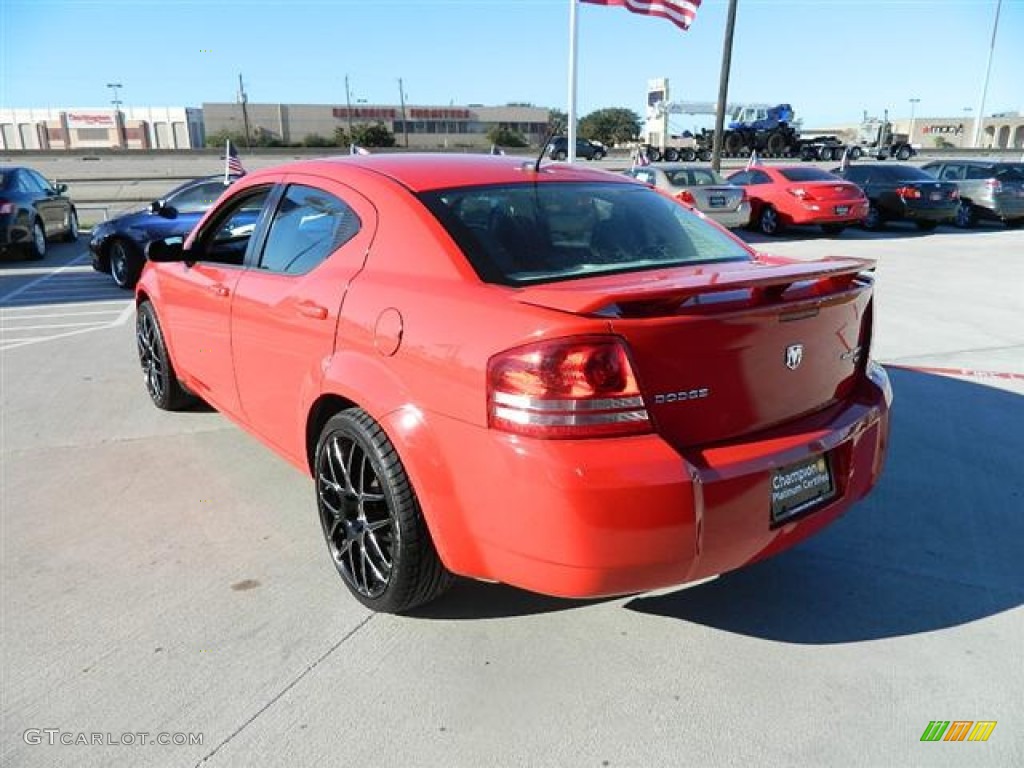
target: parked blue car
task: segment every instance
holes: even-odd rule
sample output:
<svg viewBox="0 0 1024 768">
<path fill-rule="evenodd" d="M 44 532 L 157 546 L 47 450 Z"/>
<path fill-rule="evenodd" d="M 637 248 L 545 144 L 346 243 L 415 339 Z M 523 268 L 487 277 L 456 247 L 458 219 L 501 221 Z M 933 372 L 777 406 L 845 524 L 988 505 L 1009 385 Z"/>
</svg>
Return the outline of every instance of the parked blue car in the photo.
<svg viewBox="0 0 1024 768">
<path fill-rule="evenodd" d="M 135 286 L 144 265 L 146 246 L 152 241 L 177 236 L 186 236 L 226 189 L 223 176 L 212 176 L 188 182 L 174 189 L 163 198 L 152 203 L 145 209 L 127 213 L 99 224 L 94 228 L 89 246 L 92 254 L 92 266 L 97 271 L 109 273 L 118 286 L 127 290 Z"/>
</svg>

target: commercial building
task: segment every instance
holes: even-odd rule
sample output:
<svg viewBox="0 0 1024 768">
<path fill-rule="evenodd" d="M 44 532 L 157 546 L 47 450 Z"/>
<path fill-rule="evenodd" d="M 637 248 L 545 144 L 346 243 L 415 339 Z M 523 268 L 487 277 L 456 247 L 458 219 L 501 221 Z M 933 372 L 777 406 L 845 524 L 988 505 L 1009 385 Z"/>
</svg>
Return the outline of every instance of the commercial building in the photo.
<svg viewBox="0 0 1024 768">
<path fill-rule="evenodd" d="M 534 146 L 542 143 L 548 131 L 549 110 L 528 105 L 487 106 L 477 105 L 382 105 L 292 104 L 248 103 L 244 114 L 240 103 L 204 103 L 202 108 L 207 136 L 223 131 L 244 134 L 246 116 L 251 136 L 260 136 L 285 143 L 299 143 L 312 136 L 333 139 L 338 128 L 348 131 L 359 125 L 381 124 L 395 135 L 397 145 L 418 149 L 469 148 L 478 149 L 491 145 L 487 135 L 492 128 L 503 128 L 517 133 Z"/>
<path fill-rule="evenodd" d="M 185 149 L 202 147 L 204 143 L 203 116 L 201 110 L 187 107 L 129 107 L 118 110 L 107 108 L 34 108 L 0 109 L 0 150 L 59 150 L 112 148 L 135 149 Z"/>
</svg>

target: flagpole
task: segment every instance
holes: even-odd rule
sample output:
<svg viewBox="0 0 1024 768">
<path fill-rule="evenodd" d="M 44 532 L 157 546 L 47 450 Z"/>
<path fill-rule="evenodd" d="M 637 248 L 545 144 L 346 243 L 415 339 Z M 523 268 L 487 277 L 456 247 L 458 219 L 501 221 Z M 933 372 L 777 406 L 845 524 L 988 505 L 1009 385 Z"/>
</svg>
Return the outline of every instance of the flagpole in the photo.
<svg viewBox="0 0 1024 768">
<path fill-rule="evenodd" d="M 576 162 L 576 127 L 577 123 L 576 112 L 577 88 L 577 42 L 578 38 L 577 29 L 577 0 L 569 0 L 570 4 L 569 72 L 568 95 L 567 158 L 570 163 Z"/>
<path fill-rule="evenodd" d="M 713 144 L 712 167 L 716 172 L 721 170 L 721 153 L 724 135 L 724 120 L 728 94 L 728 84 L 730 73 L 732 48 L 736 14 L 737 0 L 729 0 L 728 14 L 723 47 L 723 51 Z"/>
<path fill-rule="evenodd" d="M 979 147 L 984 119 L 984 110 L 997 32 L 1001 5 L 1001 0 L 997 0 L 997 5 L 985 75 L 976 114 L 976 120 L 972 146 L 975 148 Z"/>
<path fill-rule="evenodd" d="M 229 171 L 230 167 L 230 156 L 231 148 L 230 139 L 226 139 L 225 154 L 224 184 L 228 186 L 230 177 Z"/>
</svg>

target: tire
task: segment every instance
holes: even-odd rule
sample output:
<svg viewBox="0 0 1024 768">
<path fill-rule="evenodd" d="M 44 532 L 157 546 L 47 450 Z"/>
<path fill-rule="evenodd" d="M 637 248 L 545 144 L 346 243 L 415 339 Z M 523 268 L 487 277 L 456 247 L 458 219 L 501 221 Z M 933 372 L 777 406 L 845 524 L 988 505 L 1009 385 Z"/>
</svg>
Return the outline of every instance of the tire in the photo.
<svg viewBox="0 0 1024 768">
<path fill-rule="evenodd" d="M 778 132 L 774 132 L 768 135 L 766 146 L 766 151 L 770 157 L 780 157 L 785 153 L 786 147 L 786 141 L 784 136 Z"/>
<path fill-rule="evenodd" d="M 556 161 L 563 161 L 567 159 L 567 155 L 566 151 L 562 150 L 558 150 L 552 154 L 552 158 Z"/>
<path fill-rule="evenodd" d="M 29 241 L 25 244 L 25 258 L 28 260 L 41 260 L 46 256 L 47 246 L 45 231 L 41 223 L 38 220 L 33 223 L 32 230 L 32 236 Z"/>
<path fill-rule="evenodd" d="M 874 203 L 870 203 L 867 215 L 861 222 L 865 230 L 876 231 L 883 229 L 885 225 L 885 220 L 879 208 Z"/>
<path fill-rule="evenodd" d="M 759 231 L 763 234 L 771 236 L 779 234 L 783 231 L 784 227 L 778 213 L 774 207 L 770 205 L 766 205 L 762 209 L 757 221 Z"/>
<path fill-rule="evenodd" d="M 837 236 L 843 232 L 847 225 L 842 223 L 827 223 L 821 225 L 821 229 L 826 235 L 833 236 Z"/>
<path fill-rule="evenodd" d="M 697 152 L 697 159 L 704 162 L 709 162 L 712 158 L 712 151 L 707 149 L 702 149 Z"/>
<path fill-rule="evenodd" d="M 739 133 L 733 132 L 729 132 L 724 135 L 723 149 L 731 156 L 738 156 L 742 151 L 744 146 L 744 142 L 742 137 Z"/>
<path fill-rule="evenodd" d="M 660 162 L 663 158 L 661 151 L 655 147 L 650 147 L 647 153 L 647 157 L 650 162 Z"/>
<path fill-rule="evenodd" d="M 970 202 L 961 199 L 960 203 L 955 215 L 954 222 L 956 226 L 965 229 L 970 229 L 976 226 L 978 219 L 977 214 L 973 206 Z"/>
<path fill-rule="evenodd" d="M 137 248 L 129 242 L 121 238 L 114 238 L 107 247 L 107 256 L 110 274 L 115 284 L 125 290 L 131 290 L 137 282 L 142 269 L 142 259 Z"/>
<path fill-rule="evenodd" d="M 72 243 L 77 242 L 79 234 L 79 226 L 77 214 L 75 210 L 71 209 L 69 213 L 69 226 L 68 230 L 62 237 L 63 241 Z"/>
<path fill-rule="evenodd" d="M 598 161 L 603 160 L 605 156 L 604 152 L 599 150 L 594 153 L 591 158 L 592 161 Z"/>
<path fill-rule="evenodd" d="M 697 159 L 697 155 L 695 151 L 691 148 L 684 148 L 679 151 L 679 159 L 684 162 L 692 162 Z"/>
<path fill-rule="evenodd" d="M 849 155 L 850 160 L 853 161 L 859 160 L 863 155 L 863 150 L 859 147 L 855 146 L 850 148 Z"/>
<path fill-rule="evenodd" d="M 923 220 L 919 220 L 915 222 L 917 229 L 923 232 L 930 232 L 935 230 L 938 226 L 938 222 L 934 221 Z"/>
<path fill-rule="evenodd" d="M 337 413 L 325 425 L 318 440 L 314 467 L 319 517 L 329 553 L 341 578 L 355 598 L 372 610 L 389 613 L 402 613 L 435 599 L 449 587 L 454 579 L 440 561 L 410 481 L 393 445 L 379 425 L 364 410 L 353 408 Z"/>
<path fill-rule="evenodd" d="M 820 160 L 826 162 L 834 160 L 832 149 L 829 147 L 821 147 L 818 152 L 818 156 Z"/>
<path fill-rule="evenodd" d="M 679 160 L 679 156 L 678 151 L 674 148 L 667 148 L 664 153 L 664 157 L 667 162 L 675 162 Z"/>
<path fill-rule="evenodd" d="M 173 368 L 156 314 L 151 303 L 147 301 L 138 306 L 136 321 L 136 335 L 137 349 L 147 391 L 157 408 L 168 411 L 180 410 L 195 402 L 195 398 L 182 387 Z"/>
<path fill-rule="evenodd" d="M 912 155 L 912 152 L 909 146 L 904 145 L 900 147 L 897 151 L 895 156 L 897 160 L 902 161 L 906 161 L 910 159 Z"/>
</svg>

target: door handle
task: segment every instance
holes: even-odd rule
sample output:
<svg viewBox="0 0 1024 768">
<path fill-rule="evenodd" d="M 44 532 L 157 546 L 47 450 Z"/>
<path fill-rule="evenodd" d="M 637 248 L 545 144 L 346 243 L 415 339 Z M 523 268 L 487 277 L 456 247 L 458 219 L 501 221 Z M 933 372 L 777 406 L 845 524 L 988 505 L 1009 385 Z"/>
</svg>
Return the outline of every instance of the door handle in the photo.
<svg viewBox="0 0 1024 768">
<path fill-rule="evenodd" d="M 208 286 L 208 290 L 218 297 L 226 297 L 229 295 L 229 291 L 227 287 L 222 284 L 217 283 L 212 285 Z"/>
<path fill-rule="evenodd" d="M 298 311 L 301 315 L 315 319 L 322 320 L 326 319 L 328 315 L 327 309 L 310 301 L 303 301 L 298 303 L 297 307 Z"/>
</svg>

